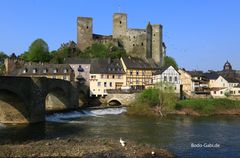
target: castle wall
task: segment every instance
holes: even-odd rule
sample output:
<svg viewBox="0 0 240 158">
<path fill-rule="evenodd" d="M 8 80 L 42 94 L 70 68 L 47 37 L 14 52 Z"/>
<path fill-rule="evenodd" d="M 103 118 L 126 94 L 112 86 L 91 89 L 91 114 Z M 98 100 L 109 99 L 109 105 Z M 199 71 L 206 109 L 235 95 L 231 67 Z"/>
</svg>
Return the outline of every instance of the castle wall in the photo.
<svg viewBox="0 0 240 158">
<path fill-rule="evenodd" d="M 93 31 L 92 31 L 93 29 L 92 18 L 82 17 L 78 17 L 77 22 L 77 44 L 80 49 L 80 50 L 84 51 L 83 50 L 92 45 L 92 38 L 93 34 L 92 36 Z"/>
<path fill-rule="evenodd" d="M 146 34 L 146 30 L 142 29 L 128 29 L 126 32 L 125 36 L 122 39 L 124 47 L 128 55 L 130 55 L 134 57 L 143 58 L 147 57 L 146 56 L 146 42 L 147 38 Z"/>
</svg>

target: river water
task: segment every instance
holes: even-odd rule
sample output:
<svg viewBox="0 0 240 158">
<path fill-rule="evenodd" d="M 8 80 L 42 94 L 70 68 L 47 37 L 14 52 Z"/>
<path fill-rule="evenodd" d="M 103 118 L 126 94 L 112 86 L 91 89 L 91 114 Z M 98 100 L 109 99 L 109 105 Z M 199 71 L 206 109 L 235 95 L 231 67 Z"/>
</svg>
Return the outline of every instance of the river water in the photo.
<svg viewBox="0 0 240 158">
<path fill-rule="evenodd" d="M 177 116 L 170 116 L 163 118 L 148 118 L 130 117 L 124 114 L 127 110 L 123 108 L 117 108 L 113 109 L 109 109 L 99 110 L 92 110 L 74 111 L 66 113 L 58 113 L 50 115 L 46 117 L 47 122 L 45 123 L 30 125 L 6 125 L 0 124 L 0 144 L 11 143 L 16 143 L 29 140 L 48 139 L 59 137 L 63 138 L 74 137 L 93 137 L 114 138 L 118 140 L 121 136 L 125 141 L 132 140 L 141 143 L 152 145 L 167 149 L 178 157 L 183 158 L 193 157 L 200 158 L 210 157 L 227 158 L 240 158 L 240 116 L 225 116 L 203 117 Z"/>
</svg>

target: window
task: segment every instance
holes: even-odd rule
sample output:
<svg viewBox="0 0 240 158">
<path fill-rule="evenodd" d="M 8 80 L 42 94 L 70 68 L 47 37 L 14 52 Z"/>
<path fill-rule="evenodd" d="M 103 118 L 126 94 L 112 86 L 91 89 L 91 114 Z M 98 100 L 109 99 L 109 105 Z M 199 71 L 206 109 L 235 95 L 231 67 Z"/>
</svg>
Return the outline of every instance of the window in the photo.
<svg viewBox="0 0 240 158">
<path fill-rule="evenodd" d="M 164 76 L 164 81 L 167 81 L 167 76 Z"/>
<path fill-rule="evenodd" d="M 142 46 L 145 44 L 141 43 Z"/>
<path fill-rule="evenodd" d="M 102 73 L 101 78 L 104 78 L 104 75 Z"/>
<path fill-rule="evenodd" d="M 131 85 L 133 81 L 131 77 L 130 82 Z"/>
<path fill-rule="evenodd" d="M 174 87 L 175 91 L 177 88 L 178 87 Z"/>
<path fill-rule="evenodd" d="M 109 79 L 109 75 L 107 75 L 107 79 Z"/>
<path fill-rule="evenodd" d="M 67 73 L 67 69 L 64 69 L 64 73 Z"/>
<path fill-rule="evenodd" d="M 92 90 L 95 91 L 95 89 Z"/>
<path fill-rule="evenodd" d="M 47 71 L 49 70 L 45 69 L 44 68 L 43 73 L 47 73 Z"/>
<path fill-rule="evenodd" d="M 111 83 L 110 81 L 109 86 L 112 87 L 112 82 Z"/>
<path fill-rule="evenodd" d="M 130 71 L 130 75 L 134 74 L 132 73 L 134 72 Z"/>
<path fill-rule="evenodd" d="M 137 84 L 139 84 L 139 80 L 137 78 L 136 83 Z"/>
<path fill-rule="evenodd" d="M 112 75 L 113 80 L 115 77 L 115 75 Z"/>
<path fill-rule="evenodd" d="M 33 68 L 33 73 L 36 73 L 37 71 L 36 67 L 34 70 Z"/>
<path fill-rule="evenodd" d="M 118 75 L 118 79 L 122 78 L 121 77 L 121 75 Z"/>
<path fill-rule="evenodd" d="M 240 90 L 238 92 L 240 95 Z"/>
<path fill-rule="evenodd" d="M 214 94 L 216 94 L 216 91 L 214 91 Z"/>
<path fill-rule="evenodd" d="M 220 91 L 220 94 L 223 94 L 223 91 Z"/>
<path fill-rule="evenodd" d="M 225 84 L 223 84 L 223 87 L 225 87 Z"/>
<path fill-rule="evenodd" d="M 27 68 L 26 67 L 23 71 L 24 75 L 27 71 Z"/>
<path fill-rule="evenodd" d="M 121 20 L 120 23 L 121 24 L 122 24 Z"/>
<path fill-rule="evenodd" d="M 132 45 L 135 46 L 135 44 Z"/>
<path fill-rule="evenodd" d="M 90 27 L 87 26 L 86 28 L 88 29 Z"/>
<path fill-rule="evenodd" d="M 170 75 L 169 79 L 170 83 L 172 81 L 172 77 Z"/>
<path fill-rule="evenodd" d="M 55 69 L 54 68 L 53 73 L 57 73 L 57 71 L 59 70 Z"/>
<path fill-rule="evenodd" d="M 139 74 L 138 70 L 136 73 L 137 77 Z"/>
<path fill-rule="evenodd" d="M 98 87 L 102 86 L 101 85 L 101 82 L 98 82 Z"/>
<path fill-rule="evenodd" d="M 146 71 L 142 71 L 142 75 L 144 76 L 145 72 Z"/>
<path fill-rule="evenodd" d="M 105 81 L 104 83 L 104 87 L 107 87 L 107 83 Z"/>
<path fill-rule="evenodd" d="M 176 83 L 178 80 L 176 75 L 174 79 Z"/>
<path fill-rule="evenodd" d="M 93 79 L 97 77 L 95 75 L 91 75 L 92 80 Z"/>
<path fill-rule="evenodd" d="M 66 80 L 66 76 L 61 77 L 64 79 L 62 80 Z"/>
</svg>

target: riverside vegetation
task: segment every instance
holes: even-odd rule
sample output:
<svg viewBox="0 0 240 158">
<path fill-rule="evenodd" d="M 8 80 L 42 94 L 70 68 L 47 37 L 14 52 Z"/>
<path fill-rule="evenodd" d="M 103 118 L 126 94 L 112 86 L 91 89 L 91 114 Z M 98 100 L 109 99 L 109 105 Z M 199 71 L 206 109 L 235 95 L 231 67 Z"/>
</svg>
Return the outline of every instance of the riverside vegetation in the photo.
<svg viewBox="0 0 240 158">
<path fill-rule="evenodd" d="M 131 105 L 128 109 L 128 115 L 147 116 L 164 116 L 170 114 L 190 115 L 201 116 L 217 115 L 221 114 L 234 115 L 240 115 L 240 100 L 232 100 L 227 98 L 211 99 L 193 99 L 179 100 L 179 97 L 174 93 L 173 88 L 170 84 L 164 83 L 159 83 L 152 88 L 146 89 L 140 93 L 135 102 L 131 104 Z"/>
</svg>

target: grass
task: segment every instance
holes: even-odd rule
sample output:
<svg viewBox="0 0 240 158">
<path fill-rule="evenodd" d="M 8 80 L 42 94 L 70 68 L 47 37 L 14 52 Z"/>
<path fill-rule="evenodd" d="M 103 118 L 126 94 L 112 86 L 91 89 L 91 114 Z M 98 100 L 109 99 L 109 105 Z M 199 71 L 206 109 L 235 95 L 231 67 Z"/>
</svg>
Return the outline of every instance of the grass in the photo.
<svg viewBox="0 0 240 158">
<path fill-rule="evenodd" d="M 240 101 L 227 99 L 189 99 L 187 100 L 182 100 L 177 103 L 175 107 L 176 110 L 180 110 L 184 108 L 190 108 L 197 112 L 198 112 L 201 114 L 213 114 L 218 112 L 216 111 L 222 110 L 226 110 L 240 108 Z"/>
</svg>

